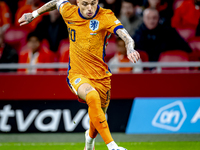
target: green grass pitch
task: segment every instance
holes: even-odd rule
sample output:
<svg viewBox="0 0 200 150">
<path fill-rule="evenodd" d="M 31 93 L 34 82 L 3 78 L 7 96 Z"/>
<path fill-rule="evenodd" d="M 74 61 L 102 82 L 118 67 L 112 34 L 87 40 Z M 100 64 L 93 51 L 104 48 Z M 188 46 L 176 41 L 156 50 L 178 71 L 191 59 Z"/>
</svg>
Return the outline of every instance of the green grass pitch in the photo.
<svg viewBox="0 0 200 150">
<path fill-rule="evenodd" d="M 181 142 L 124 142 L 116 143 L 119 145 L 128 149 L 129 150 L 200 150 L 200 142 L 190 141 L 183 141 Z M 0 150 L 83 150 L 84 148 L 84 143 L 0 143 Z M 97 142 L 95 146 L 96 148 L 96 150 L 107 150 L 107 149 L 106 145 L 102 142 Z"/>
</svg>

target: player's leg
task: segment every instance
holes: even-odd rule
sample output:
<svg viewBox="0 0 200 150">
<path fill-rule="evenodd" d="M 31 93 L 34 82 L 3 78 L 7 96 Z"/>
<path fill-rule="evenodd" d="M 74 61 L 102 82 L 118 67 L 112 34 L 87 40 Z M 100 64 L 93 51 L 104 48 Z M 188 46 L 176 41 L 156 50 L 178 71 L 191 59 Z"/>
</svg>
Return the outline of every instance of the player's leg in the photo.
<svg viewBox="0 0 200 150">
<path fill-rule="evenodd" d="M 85 100 L 88 105 L 89 108 L 88 109 L 89 116 L 92 124 L 90 124 L 92 129 L 95 131 L 95 129 L 96 129 L 103 139 L 105 143 L 106 143 L 109 150 L 126 150 L 123 148 L 118 146 L 114 141 L 111 135 L 108 125 L 105 115 L 105 113 L 107 109 L 107 107 L 101 108 L 101 102 L 99 94 L 90 84 L 86 83 L 85 83 L 81 85 L 80 86 L 78 89 L 78 94 L 81 99 Z M 95 139 L 89 136 L 89 140 L 92 144 L 93 141 Z M 92 133 L 90 134 L 94 134 L 94 137 L 96 137 L 96 133 Z M 89 148 L 88 150 L 90 150 Z"/>
<path fill-rule="evenodd" d="M 98 132 L 93 124 L 91 120 L 89 122 L 90 126 L 89 131 L 89 137 L 93 138 L 92 139 L 96 138 L 96 137 L 98 133 Z M 102 109 L 105 115 L 108 107 L 104 107 L 106 108 L 102 108 Z"/>
<path fill-rule="evenodd" d="M 81 103 L 83 99 L 86 103 L 87 103 L 89 108 L 88 110 L 90 118 L 94 126 L 97 130 L 99 134 L 100 134 L 107 145 L 109 150 L 117 149 L 121 150 L 113 140 L 110 133 L 105 115 L 102 109 L 101 110 L 101 105 L 100 95 L 101 93 L 101 97 L 103 92 L 104 98 L 105 100 L 107 95 L 108 96 L 106 92 L 108 92 L 105 90 L 110 90 L 110 80 L 108 77 L 107 79 L 102 81 L 100 79 L 99 83 L 101 83 L 97 86 L 102 86 L 101 88 L 98 88 L 98 93 L 91 85 L 95 85 L 94 86 L 96 89 L 98 87 L 90 80 L 86 78 L 81 75 L 77 74 L 70 74 L 67 78 L 67 82 L 70 88 L 75 94 L 79 96 L 79 100 Z M 109 105 L 108 101 L 103 101 L 106 103 L 103 103 Z M 99 89 L 100 89 L 102 90 L 99 91 Z M 102 123 L 99 122 L 103 121 L 102 122 Z"/>
<path fill-rule="evenodd" d="M 95 139 L 98 133 L 98 132 L 93 124 L 91 120 L 89 122 L 90 126 L 89 131 L 88 129 L 85 133 L 85 146 L 84 150 L 95 150 Z M 107 108 L 106 106 L 106 108 L 102 108 L 102 109 L 105 115 Z"/>
<path fill-rule="evenodd" d="M 98 132 L 102 137 L 105 143 L 107 144 L 113 141 L 113 139 L 110 133 L 110 132 L 105 115 L 101 107 L 101 102 L 99 94 L 91 85 L 87 83 L 83 83 L 83 84 L 79 86 L 78 91 L 78 95 L 81 99 L 85 100 L 88 105 L 88 113 L 91 121 Z"/>
</svg>

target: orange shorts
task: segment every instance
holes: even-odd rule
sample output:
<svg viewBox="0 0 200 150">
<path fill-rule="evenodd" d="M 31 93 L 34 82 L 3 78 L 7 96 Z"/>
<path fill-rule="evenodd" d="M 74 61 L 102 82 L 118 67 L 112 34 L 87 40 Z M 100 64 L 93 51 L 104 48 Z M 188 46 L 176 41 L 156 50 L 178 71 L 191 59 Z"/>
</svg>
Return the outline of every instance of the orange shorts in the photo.
<svg viewBox="0 0 200 150">
<path fill-rule="evenodd" d="M 108 106 L 110 102 L 110 96 L 111 82 L 110 77 L 107 77 L 103 79 L 90 79 L 86 78 L 82 75 L 79 74 L 73 75 L 70 74 L 70 78 L 68 75 L 67 80 L 67 82 L 69 86 L 73 93 L 74 93 L 78 96 L 77 91 L 80 85 L 84 84 L 82 83 L 87 83 L 91 85 L 94 89 L 95 88 L 98 93 L 99 93 L 101 101 L 101 107 L 103 108 L 108 107 Z M 85 102 L 85 101 L 78 97 L 79 103 L 80 102 L 86 103 Z"/>
</svg>

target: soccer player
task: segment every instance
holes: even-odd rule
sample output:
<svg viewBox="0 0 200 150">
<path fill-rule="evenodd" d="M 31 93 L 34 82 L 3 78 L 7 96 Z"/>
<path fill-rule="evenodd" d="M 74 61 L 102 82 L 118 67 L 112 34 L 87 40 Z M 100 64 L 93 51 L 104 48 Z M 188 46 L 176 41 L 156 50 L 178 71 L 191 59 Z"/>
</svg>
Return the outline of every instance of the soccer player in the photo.
<svg viewBox="0 0 200 150">
<path fill-rule="evenodd" d="M 107 146 L 109 150 L 126 150 L 123 148 L 118 146 L 114 141 L 111 135 L 106 119 L 105 114 L 109 104 L 110 100 L 110 92 L 111 86 L 110 79 L 111 73 L 108 67 L 104 61 L 105 51 L 105 47 L 108 33 L 114 33 L 123 39 L 126 45 L 128 58 L 133 62 L 136 63 L 140 57 L 138 52 L 134 50 L 134 41 L 123 27 L 119 20 L 115 17 L 114 13 L 110 10 L 105 9 L 101 8 L 98 4 L 98 0 L 77 0 L 77 6 L 71 5 L 69 1 L 61 0 L 52 0 L 33 12 L 24 14 L 19 20 L 20 25 L 24 25 L 29 23 L 37 17 L 45 12 L 53 10 L 57 8 L 61 14 L 68 28 L 70 40 L 70 56 L 69 61 L 67 81 L 69 86 L 74 93 L 78 96 L 79 100 L 87 103 L 88 107 L 88 111 L 90 119 L 90 128 L 86 131 L 85 136 L 86 140 L 85 145 L 85 150 L 93 150 L 95 138 L 99 132 Z"/>
</svg>

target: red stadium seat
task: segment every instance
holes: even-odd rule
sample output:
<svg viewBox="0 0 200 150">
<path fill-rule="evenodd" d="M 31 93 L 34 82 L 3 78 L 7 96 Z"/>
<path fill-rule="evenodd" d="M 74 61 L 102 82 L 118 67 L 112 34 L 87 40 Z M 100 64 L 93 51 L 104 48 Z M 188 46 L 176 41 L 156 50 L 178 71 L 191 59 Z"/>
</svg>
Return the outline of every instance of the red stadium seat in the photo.
<svg viewBox="0 0 200 150">
<path fill-rule="evenodd" d="M 188 53 L 181 50 L 172 50 L 164 52 L 161 53 L 159 58 L 159 62 L 187 62 L 189 61 L 189 57 Z M 176 71 L 174 70 L 183 71 L 188 71 L 189 69 L 189 67 L 180 67 L 182 68 L 178 67 L 180 68 L 162 68 L 162 70 L 169 70 L 167 71 L 171 70 Z"/>
<path fill-rule="evenodd" d="M 4 38 L 5 42 L 11 46 L 19 52 L 20 52 L 21 48 L 26 45 L 26 38 L 29 32 L 26 28 L 12 26 L 12 27 L 9 28 L 5 33 Z"/>
<path fill-rule="evenodd" d="M 141 62 L 148 62 L 149 60 L 148 54 L 144 51 L 138 50 L 137 51 L 139 52 L 141 60 L 143 61 Z"/>
<path fill-rule="evenodd" d="M 177 9 L 183 2 L 185 0 L 174 0 L 173 6 L 173 10 Z"/>
<path fill-rule="evenodd" d="M 189 54 L 189 61 L 200 61 L 200 51 L 193 51 L 193 52 Z"/>
<path fill-rule="evenodd" d="M 115 40 L 112 40 L 110 39 L 107 46 L 105 51 L 106 53 L 106 55 L 104 59 L 105 59 L 105 62 L 107 62 L 115 55 L 117 46 Z"/>
<path fill-rule="evenodd" d="M 186 41 L 188 41 L 195 36 L 196 30 L 194 29 L 189 28 L 185 29 L 176 28 L 177 31 L 182 38 Z"/>
<path fill-rule="evenodd" d="M 148 62 L 149 61 L 149 57 L 147 53 L 146 52 L 141 50 L 136 50 L 138 51 L 140 55 L 140 60 L 141 58 L 142 62 Z M 149 71 L 150 69 L 151 68 L 144 67 L 143 70 L 145 71 Z"/>
<path fill-rule="evenodd" d="M 69 39 L 63 39 L 62 42 L 61 40 L 58 48 L 58 52 L 61 57 L 65 52 L 66 51 L 70 50 L 69 49 Z"/>
<path fill-rule="evenodd" d="M 193 51 L 200 51 L 200 37 L 195 37 L 191 38 L 188 42 L 188 43 Z"/>
<path fill-rule="evenodd" d="M 181 50 L 172 50 L 164 52 L 161 53 L 159 58 L 159 62 L 185 62 L 189 61 L 188 54 L 188 53 Z"/>
<path fill-rule="evenodd" d="M 48 40 L 47 39 L 43 39 L 41 42 L 41 46 L 46 48 L 49 49 L 50 49 L 50 45 Z"/>
<path fill-rule="evenodd" d="M 189 54 L 189 60 L 192 61 L 200 61 L 200 37 L 195 37 L 191 38 L 188 42 L 188 43 L 191 48 L 193 52 Z"/>
</svg>

